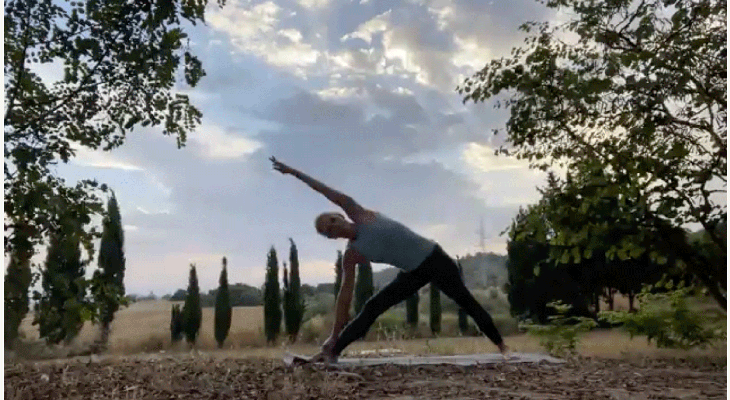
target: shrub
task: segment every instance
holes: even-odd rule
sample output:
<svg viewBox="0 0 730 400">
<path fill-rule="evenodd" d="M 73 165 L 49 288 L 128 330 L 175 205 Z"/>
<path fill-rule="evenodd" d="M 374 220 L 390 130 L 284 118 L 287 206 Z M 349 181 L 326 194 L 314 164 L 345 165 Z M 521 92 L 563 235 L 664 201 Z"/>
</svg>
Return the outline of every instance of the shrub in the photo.
<svg viewBox="0 0 730 400">
<path fill-rule="evenodd" d="M 660 348 L 670 348 L 689 349 L 695 347 L 704 348 L 715 341 L 726 338 L 726 316 L 719 312 L 711 317 L 707 312 L 699 313 L 692 310 L 687 306 L 687 301 L 693 288 L 682 283 L 675 285 L 671 281 L 665 282 L 663 280 L 655 285 L 645 285 L 636 297 L 640 307 L 638 311 L 634 313 L 623 311 L 606 311 L 599 313 L 599 319 L 612 323 L 622 324 L 622 328 L 632 336 L 646 336 L 649 343 L 653 342 Z M 662 287 L 667 290 L 654 290 Z"/>
<path fill-rule="evenodd" d="M 568 318 L 566 315 L 572 306 L 564 304 L 560 301 L 553 301 L 546 305 L 555 309 L 557 314 L 549 317 L 549 321 L 548 325 L 528 324 L 521 325 L 528 330 L 529 334 L 540 339 L 540 343 L 551 355 L 559 357 L 568 356 L 576 355 L 576 347 L 579 340 L 579 335 L 589 331 L 598 325 L 591 318 L 573 316 Z"/>
<path fill-rule="evenodd" d="M 171 341 L 174 343 L 181 341 L 183 336 L 183 320 L 180 305 L 175 304 L 172 306 L 170 327 L 171 335 Z"/>
<path fill-rule="evenodd" d="M 306 303 L 304 314 L 303 321 L 307 321 L 315 317 L 320 315 L 324 316 L 333 311 L 335 306 L 335 296 L 330 293 L 317 293 L 313 296 L 309 296 L 305 298 L 305 305 Z"/>
<path fill-rule="evenodd" d="M 318 344 L 322 339 L 322 333 L 324 329 L 321 316 L 317 316 L 308 320 L 302 324 L 299 334 L 299 338 L 300 342 L 305 343 Z"/>
</svg>

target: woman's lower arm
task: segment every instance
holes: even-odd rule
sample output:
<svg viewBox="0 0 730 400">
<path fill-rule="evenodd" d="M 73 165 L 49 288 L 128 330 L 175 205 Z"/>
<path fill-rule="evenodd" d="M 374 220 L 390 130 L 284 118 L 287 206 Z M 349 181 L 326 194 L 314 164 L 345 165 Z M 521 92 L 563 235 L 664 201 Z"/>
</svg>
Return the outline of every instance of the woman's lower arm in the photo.
<svg viewBox="0 0 730 400">
<path fill-rule="evenodd" d="M 330 188 L 324 184 L 302 172 L 296 170 L 291 174 L 300 180 L 305 183 L 313 189 L 326 197 L 335 204 L 340 205 L 345 200 L 342 200 L 346 197 L 342 194 Z"/>
</svg>

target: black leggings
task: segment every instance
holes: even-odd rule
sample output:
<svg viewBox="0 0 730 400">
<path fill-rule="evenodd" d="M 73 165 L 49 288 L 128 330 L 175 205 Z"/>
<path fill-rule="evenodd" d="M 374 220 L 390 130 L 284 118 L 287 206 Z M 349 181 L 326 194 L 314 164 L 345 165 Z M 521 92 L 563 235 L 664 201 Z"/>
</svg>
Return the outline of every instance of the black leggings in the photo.
<svg viewBox="0 0 730 400">
<path fill-rule="evenodd" d="M 452 299 L 471 316 L 481 330 L 494 344 L 498 345 L 502 343 L 502 338 L 489 315 L 474 298 L 463 283 L 456 263 L 437 245 L 433 252 L 414 270 L 410 272 L 402 272 L 389 284 L 367 301 L 362 310 L 342 331 L 333 349 L 333 354 L 338 355 L 352 342 L 363 337 L 378 317 L 391 307 L 405 300 L 414 294 L 423 286 L 430 282 Z"/>
</svg>

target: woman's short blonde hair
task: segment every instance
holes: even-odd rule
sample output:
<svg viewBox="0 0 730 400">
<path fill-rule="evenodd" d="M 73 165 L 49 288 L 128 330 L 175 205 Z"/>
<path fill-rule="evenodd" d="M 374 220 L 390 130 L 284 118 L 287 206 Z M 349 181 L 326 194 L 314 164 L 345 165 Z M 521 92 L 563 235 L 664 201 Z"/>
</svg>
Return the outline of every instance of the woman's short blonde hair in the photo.
<svg viewBox="0 0 730 400">
<path fill-rule="evenodd" d="M 316 229 L 318 233 L 323 234 L 323 229 L 322 224 L 329 218 L 333 217 L 345 219 L 343 215 L 337 212 L 325 212 L 318 215 L 315 219 L 315 229 Z"/>
</svg>

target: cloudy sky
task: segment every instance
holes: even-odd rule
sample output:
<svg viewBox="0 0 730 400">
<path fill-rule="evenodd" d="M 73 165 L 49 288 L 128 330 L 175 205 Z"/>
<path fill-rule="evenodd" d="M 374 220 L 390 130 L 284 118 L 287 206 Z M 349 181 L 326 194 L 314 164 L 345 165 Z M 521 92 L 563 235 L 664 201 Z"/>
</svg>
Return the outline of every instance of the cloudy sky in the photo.
<svg viewBox="0 0 730 400">
<path fill-rule="evenodd" d="M 57 171 L 71 183 L 80 178 L 95 178 L 110 185 L 117 192 L 125 228 L 127 264 L 127 292 L 164 294 L 186 286 L 189 263 L 196 262 L 203 291 L 215 288 L 223 255 L 229 259 L 229 281 L 261 285 L 268 251 L 273 244 L 282 260 L 288 257 L 290 236 L 298 245 L 302 278 L 305 283 L 332 282 L 335 253 L 347 243 L 317 236 L 312 221 L 319 212 L 336 209 L 326 199 L 292 177 L 273 172 L 267 157 L 273 156 L 352 196 L 366 207 L 383 212 L 438 242 L 453 256 L 479 251 L 479 221 L 484 220 L 486 250 L 506 254 L 505 239 L 499 235 L 520 207 L 538 199 L 535 187 L 543 183 L 544 175 L 529 170 L 524 163 L 492 154 L 504 140 L 490 132 L 504 123 L 506 115 L 488 104 L 463 104 L 455 89 L 460 80 L 482 67 L 492 57 L 505 55 L 524 38 L 516 27 L 528 20 L 549 20 L 556 17 L 534 0 L 502 1 L 462 0 L 308 0 L 264 1 L 229 0 L 225 8 L 209 7 L 205 25 L 190 29 L 192 50 L 202 59 L 207 75 L 196 88 L 180 87 L 204 113 L 203 123 L 190 137 L 186 148 L 177 150 L 174 140 L 153 129 L 136 129 L 123 147 L 109 153 L 80 151 L 77 158 Z"/>
</svg>

